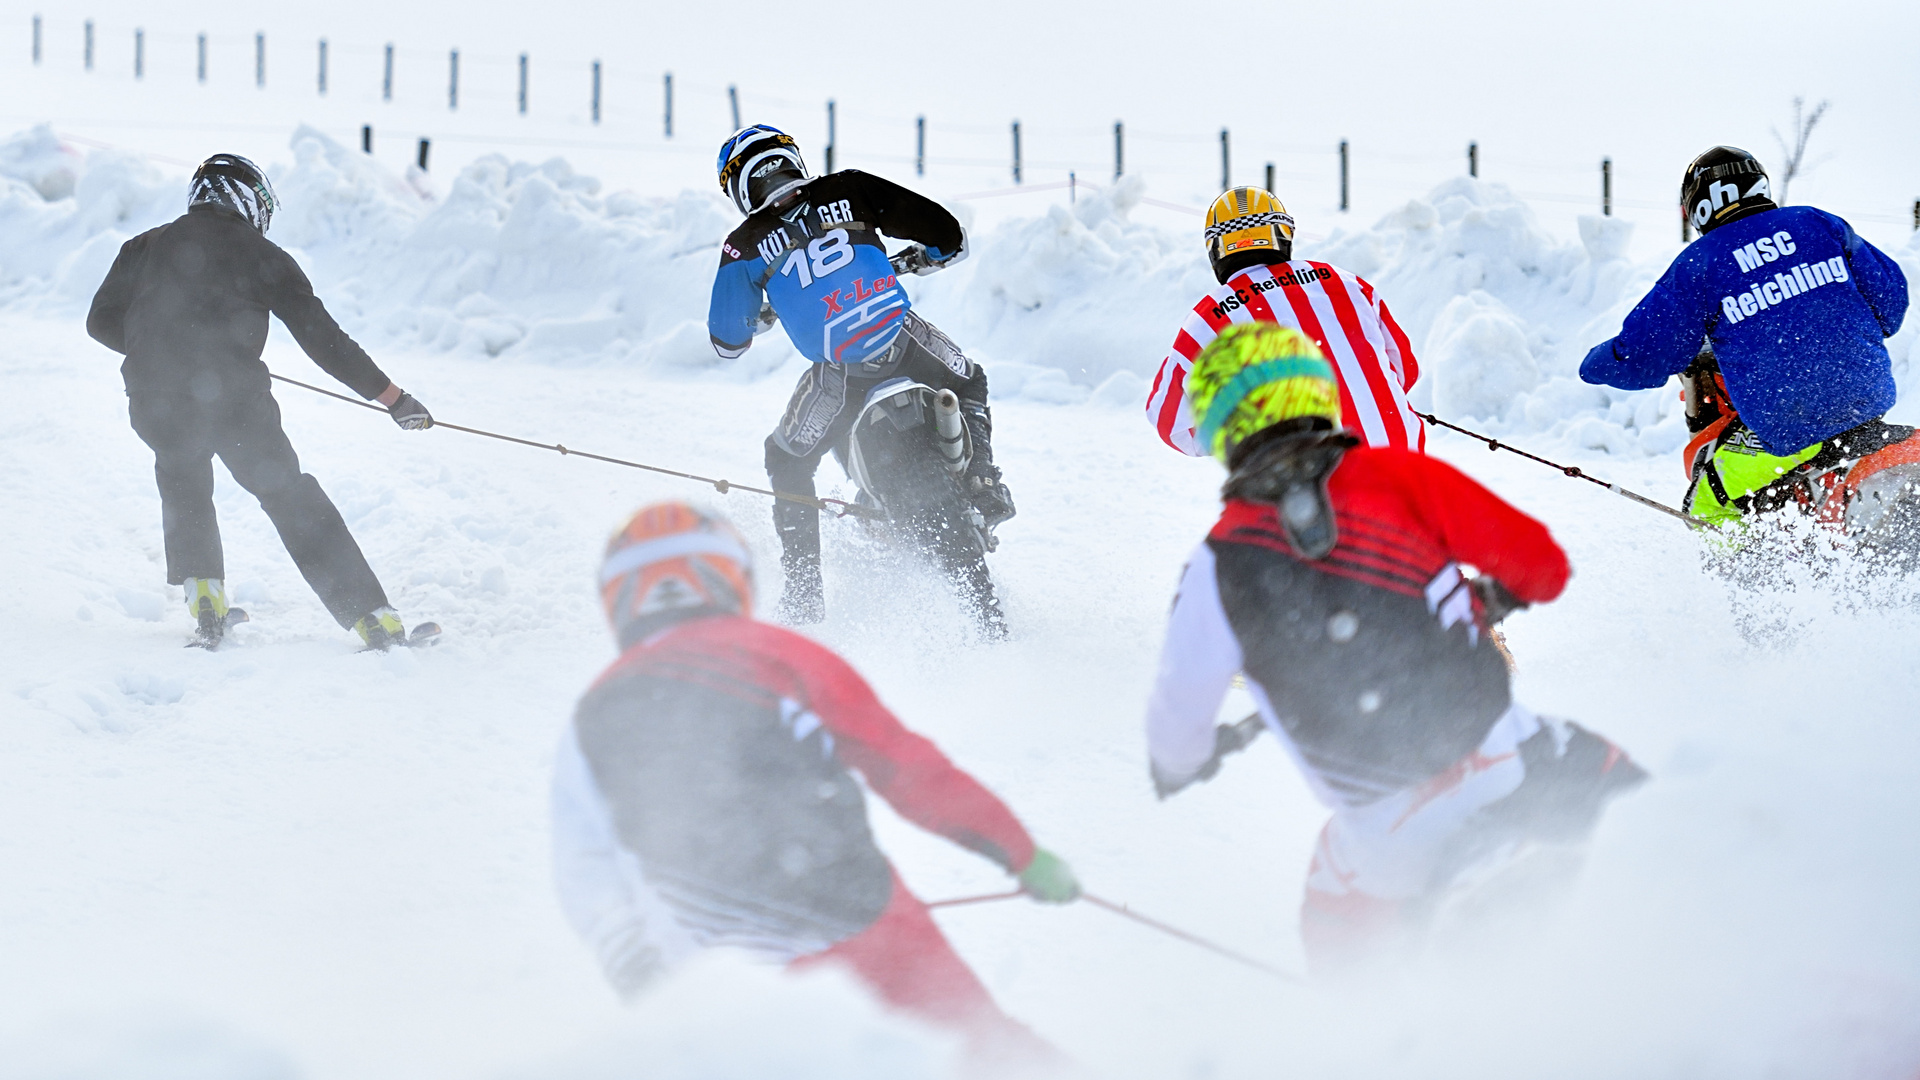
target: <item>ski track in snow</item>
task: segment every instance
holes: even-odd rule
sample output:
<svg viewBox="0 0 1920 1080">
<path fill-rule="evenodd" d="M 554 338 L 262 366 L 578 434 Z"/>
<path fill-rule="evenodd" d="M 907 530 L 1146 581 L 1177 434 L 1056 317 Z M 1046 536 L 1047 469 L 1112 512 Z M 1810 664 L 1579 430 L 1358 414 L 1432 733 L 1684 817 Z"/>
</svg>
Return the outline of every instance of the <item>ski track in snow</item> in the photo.
<svg viewBox="0 0 1920 1080">
<path fill-rule="evenodd" d="M 604 536 L 643 501 L 680 496 L 724 510 L 760 556 L 762 603 L 776 595 L 777 548 L 763 499 L 442 431 L 403 433 L 381 417 L 281 385 L 286 426 L 409 618 L 441 620 L 448 638 L 429 652 L 360 655 L 301 583 L 257 506 L 221 472 L 218 495 L 234 596 L 256 619 L 218 654 L 187 650 L 177 590 L 165 589 L 149 454 L 125 425 L 114 360 L 71 321 L 5 316 L 0 365 L 15 405 L 0 421 L 0 498 L 12 581 L 0 757 L 0 1077 L 153 1076 L 160 1060 L 206 1062 L 194 1076 L 351 1078 L 613 1075 L 637 1054 L 664 1075 L 754 1076 L 753 1046 L 791 1075 L 946 1075 L 948 1043 L 874 1010 L 838 980 L 780 980 L 724 958 L 696 968 L 636 1009 L 621 1009 L 561 920 L 547 879 L 544 799 L 550 748 L 578 693 L 613 653 L 590 582 Z M 1102 1076 L 1267 1076 L 1910 1076 L 1920 1057 L 1920 836 L 1912 608 L 1857 616 L 1802 602 L 1797 632 L 1776 647 L 1747 646 L 1685 529 L 1588 484 L 1443 436 L 1434 448 L 1551 524 L 1577 568 L 1566 597 L 1509 622 L 1521 700 L 1612 735 L 1654 771 L 1657 781 L 1612 809 L 1569 912 L 1512 951 L 1419 970 L 1383 1001 L 1276 984 L 1093 909 L 1007 903 L 943 912 L 940 920 L 1003 1003 Z M 1000 793 L 1100 894 L 1298 969 L 1294 907 L 1322 814 L 1275 746 L 1263 740 L 1210 783 L 1159 805 L 1147 785 L 1139 719 L 1177 569 L 1213 514 L 1218 466 L 1168 453 L 1133 410 L 1012 401 L 997 406 L 997 445 L 1022 509 L 993 560 L 1016 638 L 997 647 L 969 640 L 953 601 L 907 572 L 872 566 L 858 525 L 828 524 L 829 643 L 845 651 L 897 711 Z M 381 356 L 394 376 L 449 420 L 750 482 L 794 369 L 745 385 L 419 354 Z M 990 866 L 879 811 L 881 841 L 926 898 L 1005 887 Z M 1585 456 L 1589 470 L 1664 499 L 1678 487 L 1674 461 Z M 278 332 L 267 358 L 294 378 L 313 371 Z"/>
</svg>

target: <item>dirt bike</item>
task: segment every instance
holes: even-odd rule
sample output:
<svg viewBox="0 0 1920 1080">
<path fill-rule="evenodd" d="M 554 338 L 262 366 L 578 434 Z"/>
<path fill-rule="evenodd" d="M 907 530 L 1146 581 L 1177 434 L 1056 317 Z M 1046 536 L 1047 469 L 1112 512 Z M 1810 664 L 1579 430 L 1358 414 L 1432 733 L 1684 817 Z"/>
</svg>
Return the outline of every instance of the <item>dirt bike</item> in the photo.
<svg viewBox="0 0 1920 1080">
<path fill-rule="evenodd" d="M 966 494 L 965 481 L 973 453 L 972 437 L 964 421 L 958 396 L 951 389 L 938 389 L 906 376 L 884 381 L 870 389 L 846 438 L 831 451 L 860 490 L 855 503 L 879 513 L 861 518 L 881 536 L 925 555 L 950 581 L 988 636 L 1003 637 L 1007 628 L 984 557 L 999 546 L 993 530 L 1008 517 L 989 521 Z M 912 245 L 889 259 L 897 274 L 925 274 L 938 270 L 921 245 Z M 763 309 L 762 322 L 769 322 L 770 308 Z"/>
</svg>

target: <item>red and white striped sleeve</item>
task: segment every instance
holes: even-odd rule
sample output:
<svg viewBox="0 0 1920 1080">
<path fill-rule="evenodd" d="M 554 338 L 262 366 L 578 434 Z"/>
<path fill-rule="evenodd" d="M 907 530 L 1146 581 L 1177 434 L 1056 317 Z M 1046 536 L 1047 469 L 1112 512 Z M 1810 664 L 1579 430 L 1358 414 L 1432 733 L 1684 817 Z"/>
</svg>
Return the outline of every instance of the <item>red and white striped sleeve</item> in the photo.
<svg viewBox="0 0 1920 1080">
<path fill-rule="evenodd" d="M 1169 446 L 1190 456 L 1206 456 L 1195 436 L 1193 419 L 1185 394 L 1185 380 L 1197 355 L 1217 334 L 1197 309 L 1213 300 L 1209 295 L 1187 318 L 1154 378 L 1146 405 L 1146 413 L 1160 437 Z"/>
</svg>

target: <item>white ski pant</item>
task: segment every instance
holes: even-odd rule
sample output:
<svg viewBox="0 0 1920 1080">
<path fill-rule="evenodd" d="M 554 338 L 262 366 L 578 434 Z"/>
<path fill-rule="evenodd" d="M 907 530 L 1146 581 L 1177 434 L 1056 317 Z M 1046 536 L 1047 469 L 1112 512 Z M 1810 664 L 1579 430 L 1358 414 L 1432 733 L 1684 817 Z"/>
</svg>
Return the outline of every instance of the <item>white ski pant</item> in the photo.
<svg viewBox="0 0 1920 1080">
<path fill-rule="evenodd" d="M 1478 811 L 1516 791 L 1526 773 L 1518 753 L 1519 744 L 1542 729 L 1542 720 L 1516 702 L 1500 717 L 1476 751 L 1424 783 L 1359 806 L 1338 805 L 1320 837 L 1307 880 L 1308 907 L 1356 896 L 1383 901 L 1409 900 L 1427 892 L 1452 840 Z"/>
</svg>

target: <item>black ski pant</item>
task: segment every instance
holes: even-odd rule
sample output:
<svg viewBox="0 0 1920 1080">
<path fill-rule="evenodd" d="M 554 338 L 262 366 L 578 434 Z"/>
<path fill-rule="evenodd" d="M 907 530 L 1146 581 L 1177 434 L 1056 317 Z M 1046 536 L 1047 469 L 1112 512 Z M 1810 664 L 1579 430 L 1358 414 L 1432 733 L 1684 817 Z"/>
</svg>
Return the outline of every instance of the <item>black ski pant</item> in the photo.
<svg viewBox="0 0 1920 1080">
<path fill-rule="evenodd" d="M 938 389 L 952 389 L 959 398 L 973 449 L 969 473 L 997 478 L 991 446 L 992 430 L 986 371 L 964 355 L 954 343 L 930 323 L 909 312 L 896 345 L 880 360 L 858 365 L 814 364 L 801 376 L 779 425 L 765 442 L 765 464 L 773 490 L 815 496 L 814 478 L 824 453 L 843 444 L 871 389 L 896 376 L 911 378 Z M 783 563 L 790 573 L 798 566 L 817 567 L 820 555 L 819 509 L 789 500 L 776 500 L 773 507 L 774 522 L 783 547 Z"/>
<path fill-rule="evenodd" d="M 237 483 L 258 499 L 300 572 L 341 626 L 350 628 L 359 618 L 388 603 L 387 597 L 336 507 L 311 475 L 301 473 L 295 452 L 282 428 L 278 404 L 267 390 L 236 393 L 230 388 L 209 402 L 188 394 L 146 393 L 130 395 L 130 416 L 134 430 L 155 453 L 155 474 L 159 488 L 169 584 L 182 584 L 187 577 L 224 579 L 224 560 L 213 500 L 213 456 L 219 456 Z"/>
</svg>

